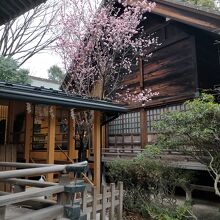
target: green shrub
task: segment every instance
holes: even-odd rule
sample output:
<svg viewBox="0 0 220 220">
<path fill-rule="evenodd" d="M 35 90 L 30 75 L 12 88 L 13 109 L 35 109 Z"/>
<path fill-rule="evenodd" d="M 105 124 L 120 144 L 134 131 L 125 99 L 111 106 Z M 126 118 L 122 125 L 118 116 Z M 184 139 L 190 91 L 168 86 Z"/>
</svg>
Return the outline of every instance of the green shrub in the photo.
<svg viewBox="0 0 220 220">
<path fill-rule="evenodd" d="M 146 217 L 150 215 L 153 219 L 160 220 L 181 220 L 190 219 L 185 217 L 188 212 L 188 206 L 178 207 L 174 195 L 176 186 L 185 186 L 190 183 L 193 178 L 193 173 L 186 173 L 181 170 L 170 167 L 164 162 L 155 159 L 152 153 L 158 151 L 152 147 L 152 149 L 146 151 L 146 152 L 131 160 L 119 160 L 108 163 L 109 172 L 108 173 L 110 180 L 115 182 L 119 181 L 123 181 L 125 189 L 124 198 L 124 206 L 127 210 L 140 213 L 142 216 Z M 151 155 L 148 157 L 145 155 Z"/>
</svg>

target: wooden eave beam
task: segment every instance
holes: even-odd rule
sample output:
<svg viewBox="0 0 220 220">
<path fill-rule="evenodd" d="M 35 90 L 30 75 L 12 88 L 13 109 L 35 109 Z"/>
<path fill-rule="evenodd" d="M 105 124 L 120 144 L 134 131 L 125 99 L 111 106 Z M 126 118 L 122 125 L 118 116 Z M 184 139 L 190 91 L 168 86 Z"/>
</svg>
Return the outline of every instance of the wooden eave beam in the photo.
<svg viewBox="0 0 220 220">
<path fill-rule="evenodd" d="M 158 4 L 157 5 L 152 12 L 153 13 L 163 16 L 167 17 L 180 22 L 186 24 L 202 29 L 213 32 L 213 33 L 220 34 L 220 24 L 219 19 L 220 21 L 220 15 L 219 15 L 212 13 L 204 12 L 206 11 L 196 10 L 195 8 L 191 8 L 184 6 L 176 4 L 174 6 L 174 3 L 172 4 L 165 1 L 164 2 L 157 0 L 154 1 Z"/>
</svg>

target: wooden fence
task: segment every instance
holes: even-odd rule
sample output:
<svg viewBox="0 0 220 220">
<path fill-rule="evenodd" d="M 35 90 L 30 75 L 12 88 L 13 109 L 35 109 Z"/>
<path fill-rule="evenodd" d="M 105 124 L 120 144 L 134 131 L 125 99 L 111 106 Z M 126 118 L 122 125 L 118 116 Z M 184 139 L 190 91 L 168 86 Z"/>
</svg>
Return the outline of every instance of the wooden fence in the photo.
<svg viewBox="0 0 220 220">
<path fill-rule="evenodd" d="M 123 204 L 123 183 L 119 182 L 118 186 L 116 187 L 114 183 L 110 183 L 110 187 L 103 185 L 102 186 L 102 190 L 101 194 L 97 193 L 96 188 L 97 187 L 92 187 L 90 192 L 89 193 L 86 189 L 83 193 L 82 198 L 83 199 L 75 200 L 80 202 L 81 205 L 82 203 L 82 209 L 83 213 L 87 214 L 87 216 L 90 216 L 90 219 L 94 220 L 98 219 L 98 215 L 100 215 L 100 220 L 105 220 L 107 216 L 110 220 L 122 220 Z"/>
<path fill-rule="evenodd" d="M 97 220 L 97 213 L 99 213 L 102 220 L 108 215 L 111 220 L 115 219 L 120 220 L 122 219 L 123 189 L 123 184 L 119 182 L 119 188 L 116 189 L 115 184 L 111 184 L 110 187 L 103 186 L 101 195 L 97 192 L 95 187 L 92 187 L 90 192 L 87 190 L 83 180 L 76 180 L 75 175 L 84 172 L 87 166 L 87 162 L 77 163 L 69 165 L 53 165 L 43 164 L 21 163 L 16 163 L 0 162 L 0 166 L 4 166 L 12 168 L 18 168 L 20 169 L 0 172 L 0 182 L 8 183 L 15 186 L 19 186 L 19 191 L 11 193 L 0 192 L 0 220 L 4 220 L 8 219 L 13 220 L 44 220 L 63 219 L 86 220 L 88 215 L 91 220 Z M 9 212 L 7 214 L 8 207 L 18 205 L 21 207 L 28 205 L 30 209 L 34 203 L 36 207 L 36 202 L 38 205 L 38 209 L 33 211 L 30 213 L 23 213 L 15 217 L 11 217 Z M 49 173 L 57 173 L 59 176 L 59 183 L 45 182 L 41 182 L 37 180 L 23 179 L 24 178 L 42 175 Z M 48 197 L 46 200 L 38 197 Z"/>
</svg>

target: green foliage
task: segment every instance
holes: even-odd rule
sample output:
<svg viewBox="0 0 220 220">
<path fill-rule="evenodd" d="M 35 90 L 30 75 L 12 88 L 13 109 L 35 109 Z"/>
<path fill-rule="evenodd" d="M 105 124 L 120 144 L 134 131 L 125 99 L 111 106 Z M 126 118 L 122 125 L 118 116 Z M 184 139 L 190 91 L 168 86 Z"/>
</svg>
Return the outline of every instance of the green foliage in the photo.
<svg viewBox="0 0 220 220">
<path fill-rule="evenodd" d="M 60 67 L 56 65 L 54 65 L 50 67 L 48 71 L 48 78 L 52 80 L 59 81 L 57 82 L 62 82 L 65 76 L 65 75 Z"/>
<path fill-rule="evenodd" d="M 177 169 L 167 166 L 167 164 L 155 159 L 154 156 L 158 154 L 158 150 L 151 145 L 150 149 L 145 152 L 137 157 L 131 160 L 119 160 L 107 163 L 109 170 L 108 175 L 111 181 L 123 181 L 126 190 L 124 194 L 124 206 L 127 210 L 140 213 L 144 217 L 150 216 L 157 220 L 183 220 L 189 218 L 185 218 L 186 212 L 182 212 L 183 214 L 181 215 L 180 209 L 177 205 L 174 195 L 176 185 L 177 186 L 185 186 L 189 184 L 192 179 L 192 173 L 186 173 L 179 169 Z M 188 207 L 187 212 L 188 214 Z"/>
<path fill-rule="evenodd" d="M 29 77 L 28 79 L 29 72 L 28 70 L 22 69 L 18 67 L 18 63 L 12 59 L 10 58 L 6 58 L 2 56 L 0 58 L 0 80 L 2 81 L 14 83 L 18 83 L 25 84 L 29 83 Z"/>
<path fill-rule="evenodd" d="M 191 3 L 195 5 L 202 6 L 213 9 L 217 9 L 217 4 L 216 6 L 215 0 L 182 0 L 182 1 Z"/>
<path fill-rule="evenodd" d="M 131 160 L 118 160 L 108 163 L 107 165 L 109 169 L 108 175 L 112 181 L 123 181 L 126 188 L 132 188 L 133 186 L 137 187 L 137 185 L 142 188 L 149 190 L 151 188 L 163 187 L 167 186 L 171 186 L 183 185 L 188 184 L 191 179 L 192 175 L 191 173 L 187 174 L 179 169 L 177 169 L 170 167 L 164 162 L 156 160 L 154 157 L 150 158 L 147 155 L 149 151 L 145 151 L 144 153 Z M 156 153 L 158 151 L 155 149 Z"/>
<path fill-rule="evenodd" d="M 220 158 L 220 150 L 219 146 L 220 142 L 220 104 L 214 102 L 214 96 L 206 94 L 202 94 L 202 96 L 192 101 L 188 101 L 185 103 L 186 107 L 186 111 L 178 112 L 172 112 L 165 114 L 160 122 L 156 124 L 155 128 L 160 134 L 157 141 L 155 145 L 159 147 L 164 149 L 168 148 L 169 149 L 174 148 L 183 153 L 192 156 L 204 164 L 209 165 L 210 161 L 210 156 L 214 157 L 213 165 L 216 171 L 220 171 L 220 166 L 219 162 Z"/>
<path fill-rule="evenodd" d="M 177 208 L 172 210 L 172 209 L 165 207 L 161 207 L 156 204 L 155 204 L 152 203 L 147 206 L 147 211 L 152 218 L 158 220 L 182 220 L 195 219 L 194 215 L 192 213 L 192 207 L 186 204 L 179 206 L 175 207 Z"/>
</svg>

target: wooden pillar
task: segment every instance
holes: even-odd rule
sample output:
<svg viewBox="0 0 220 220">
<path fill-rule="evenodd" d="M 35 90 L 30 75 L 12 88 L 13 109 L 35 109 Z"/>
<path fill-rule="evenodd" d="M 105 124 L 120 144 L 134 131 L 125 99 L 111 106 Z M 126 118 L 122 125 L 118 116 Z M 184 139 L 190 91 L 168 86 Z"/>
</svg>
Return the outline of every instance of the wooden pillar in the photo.
<svg viewBox="0 0 220 220">
<path fill-rule="evenodd" d="M 94 111 L 94 117 L 93 134 L 93 139 L 94 157 L 94 184 L 98 193 L 100 192 L 100 178 L 101 172 L 100 174 L 101 168 L 101 124 L 100 119 L 101 113 L 97 111 Z"/>
<path fill-rule="evenodd" d="M 104 124 L 102 127 L 102 148 L 106 148 L 106 127 Z"/>
<path fill-rule="evenodd" d="M 143 89 L 144 89 L 144 63 L 142 58 L 140 58 L 139 61 L 139 68 L 140 76 L 139 74 L 140 82 L 140 88 Z"/>
<path fill-rule="evenodd" d="M 71 114 L 70 112 L 69 114 L 69 123 L 68 121 L 69 125 L 68 123 L 69 130 L 68 145 L 68 153 L 69 157 L 73 160 L 76 159 L 75 141 L 74 137 L 75 135 L 75 121 L 72 119 Z"/>
<path fill-rule="evenodd" d="M 55 139 L 56 123 L 56 107 L 54 106 L 49 107 L 53 109 L 53 115 L 51 115 L 51 113 L 48 115 L 49 119 L 48 117 L 49 122 L 48 129 L 48 139 L 47 156 L 47 163 L 50 164 L 54 164 L 55 144 Z M 53 181 L 53 174 L 51 173 L 52 174 L 48 174 L 48 181 Z"/>
<path fill-rule="evenodd" d="M 144 148 L 147 144 L 148 140 L 147 133 L 147 118 L 145 109 L 141 109 L 140 112 L 140 127 L 141 143 L 141 148 Z"/>
<path fill-rule="evenodd" d="M 13 141 L 13 135 L 11 135 L 13 132 L 14 117 L 15 103 L 14 101 L 9 101 L 8 106 L 7 120 L 6 127 L 7 125 L 6 129 L 7 133 L 6 136 L 6 140 L 7 144 L 11 144 Z"/>
<path fill-rule="evenodd" d="M 31 138 L 33 127 L 32 129 L 33 119 L 32 114 L 30 111 L 29 114 L 26 110 L 25 126 L 25 147 L 24 154 L 26 163 L 29 163 L 30 159 L 31 142 Z"/>
<path fill-rule="evenodd" d="M 146 145 L 148 141 L 147 132 L 147 121 L 146 112 L 144 108 L 143 107 L 140 111 L 140 127 L 141 143 L 141 148 L 144 148 Z M 140 75 L 139 73 L 140 83 L 140 89 L 143 90 L 144 88 L 144 62 L 142 58 L 140 58 L 139 61 L 139 71 Z"/>
</svg>

